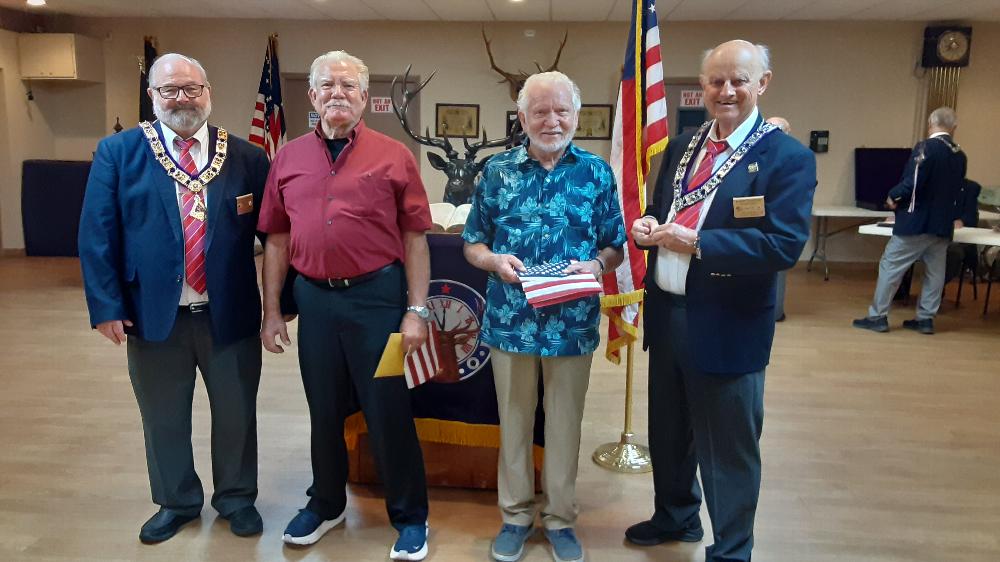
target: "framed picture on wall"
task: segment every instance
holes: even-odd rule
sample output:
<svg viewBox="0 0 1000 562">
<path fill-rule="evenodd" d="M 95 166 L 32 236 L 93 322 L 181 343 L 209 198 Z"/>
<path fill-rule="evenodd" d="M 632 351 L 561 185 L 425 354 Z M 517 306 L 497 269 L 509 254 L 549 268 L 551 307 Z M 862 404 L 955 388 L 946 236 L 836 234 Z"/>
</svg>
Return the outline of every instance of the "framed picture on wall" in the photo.
<svg viewBox="0 0 1000 562">
<path fill-rule="evenodd" d="M 574 138 L 581 140 L 610 140 L 611 136 L 612 120 L 612 106 L 609 104 L 583 104 L 579 112 L 578 125 Z"/>
<path fill-rule="evenodd" d="M 446 104 L 436 103 L 435 137 L 470 138 L 477 138 L 479 129 L 479 104 Z"/>
</svg>

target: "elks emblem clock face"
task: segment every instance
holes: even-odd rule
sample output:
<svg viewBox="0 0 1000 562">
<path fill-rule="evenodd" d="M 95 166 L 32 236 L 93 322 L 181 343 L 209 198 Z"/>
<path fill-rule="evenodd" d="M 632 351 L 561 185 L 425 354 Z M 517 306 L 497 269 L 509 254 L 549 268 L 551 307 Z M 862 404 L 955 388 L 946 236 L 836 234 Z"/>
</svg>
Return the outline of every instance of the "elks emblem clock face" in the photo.
<svg viewBox="0 0 1000 562">
<path fill-rule="evenodd" d="M 480 330 L 486 300 L 481 294 L 467 285 L 451 280 L 436 279 L 430 281 L 427 304 L 432 320 L 437 323 L 439 330 L 439 360 L 442 371 L 430 382 L 445 383 L 455 383 L 469 378 L 483 368 L 489 358 L 489 348 L 481 341 Z"/>
<path fill-rule="evenodd" d="M 953 62 L 961 60 L 967 53 L 969 46 L 969 41 L 965 34 L 958 31 L 950 31 L 940 36 L 937 45 L 937 52 L 939 57 L 943 60 L 949 62 Z"/>
</svg>

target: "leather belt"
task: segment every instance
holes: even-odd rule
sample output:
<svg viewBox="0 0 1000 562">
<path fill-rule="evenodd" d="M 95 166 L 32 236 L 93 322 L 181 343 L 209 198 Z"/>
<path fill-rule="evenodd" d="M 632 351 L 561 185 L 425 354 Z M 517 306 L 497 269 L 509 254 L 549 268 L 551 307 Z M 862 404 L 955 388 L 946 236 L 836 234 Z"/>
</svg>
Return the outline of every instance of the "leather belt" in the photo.
<svg viewBox="0 0 1000 562">
<path fill-rule="evenodd" d="M 184 312 L 184 311 L 192 313 L 198 313 L 207 311 L 209 306 L 209 302 L 205 301 L 200 302 L 192 303 L 187 305 L 183 305 L 179 306 L 180 311 Z"/>
<path fill-rule="evenodd" d="M 382 275 L 394 269 L 399 265 L 395 261 L 377 270 L 349 278 L 313 278 L 303 275 L 302 278 L 312 284 L 323 289 L 332 290 L 343 289 L 364 283 Z"/>
</svg>

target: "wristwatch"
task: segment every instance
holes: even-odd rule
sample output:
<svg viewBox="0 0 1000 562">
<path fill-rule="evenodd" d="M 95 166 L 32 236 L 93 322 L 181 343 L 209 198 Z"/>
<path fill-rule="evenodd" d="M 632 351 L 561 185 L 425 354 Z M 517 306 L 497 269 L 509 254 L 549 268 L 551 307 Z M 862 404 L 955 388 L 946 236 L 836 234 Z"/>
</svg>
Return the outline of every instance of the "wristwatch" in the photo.
<svg viewBox="0 0 1000 562">
<path fill-rule="evenodd" d="M 406 312 L 412 312 L 417 315 L 420 319 L 425 321 L 430 319 L 430 310 L 425 306 L 421 306 L 411 305 L 406 308 Z"/>
</svg>

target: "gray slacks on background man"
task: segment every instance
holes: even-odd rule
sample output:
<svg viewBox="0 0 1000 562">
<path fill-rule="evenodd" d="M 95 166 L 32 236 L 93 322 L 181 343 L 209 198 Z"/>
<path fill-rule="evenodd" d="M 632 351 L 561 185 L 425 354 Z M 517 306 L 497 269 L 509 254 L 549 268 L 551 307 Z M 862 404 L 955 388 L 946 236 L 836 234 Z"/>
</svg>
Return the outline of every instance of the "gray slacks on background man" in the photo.
<svg viewBox="0 0 1000 562">
<path fill-rule="evenodd" d="M 868 311 L 868 317 L 882 317 L 888 314 L 893 298 L 906 271 L 915 261 L 920 260 L 926 265 L 916 317 L 919 320 L 934 318 L 940 305 L 944 280 L 946 255 L 949 240 L 932 234 L 922 234 L 911 236 L 891 236 L 880 262 L 878 279 L 873 301 Z"/>
</svg>

